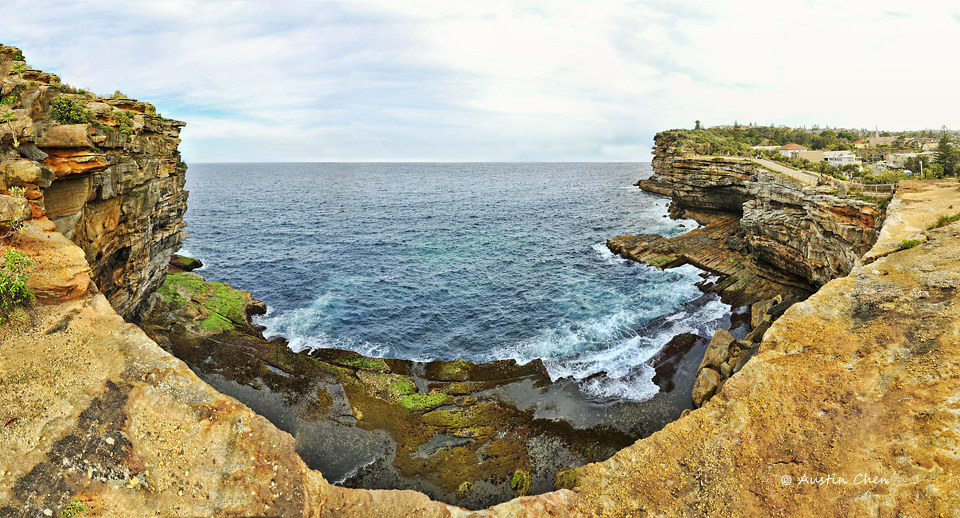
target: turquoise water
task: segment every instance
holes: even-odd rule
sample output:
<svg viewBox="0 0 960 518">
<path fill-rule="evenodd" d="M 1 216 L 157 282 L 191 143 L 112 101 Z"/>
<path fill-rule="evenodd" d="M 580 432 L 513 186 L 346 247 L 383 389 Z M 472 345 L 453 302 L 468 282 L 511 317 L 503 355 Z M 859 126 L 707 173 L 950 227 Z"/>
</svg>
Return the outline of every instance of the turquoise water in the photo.
<svg viewBox="0 0 960 518">
<path fill-rule="evenodd" d="M 614 235 L 644 232 L 673 236 L 696 226 L 694 222 L 665 218 L 667 199 L 639 191 L 632 183 L 651 173 L 648 163 L 544 163 L 386 164 L 287 163 L 283 164 L 191 164 L 188 175 L 190 235 L 182 252 L 202 259 L 207 264 L 201 272 L 210 280 L 223 281 L 249 291 L 267 303 L 271 311 L 259 321 L 268 328 L 266 336 L 283 335 L 296 350 L 320 347 L 345 348 L 372 355 L 422 360 L 465 358 L 476 361 L 510 358 L 523 362 L 543 357 L 551 376 L 581 379 L 584 393 L 596 399 L 644 400 L 656 393 L 652 369 L 644 363 L 675 334 L 687 331 L 706 333 L 725 325 L 730 309 L 714 298 L 699 299 L 702 272 L 690 266 L 664 271 L 615 258 L 603 243 Z"/>
</svg>

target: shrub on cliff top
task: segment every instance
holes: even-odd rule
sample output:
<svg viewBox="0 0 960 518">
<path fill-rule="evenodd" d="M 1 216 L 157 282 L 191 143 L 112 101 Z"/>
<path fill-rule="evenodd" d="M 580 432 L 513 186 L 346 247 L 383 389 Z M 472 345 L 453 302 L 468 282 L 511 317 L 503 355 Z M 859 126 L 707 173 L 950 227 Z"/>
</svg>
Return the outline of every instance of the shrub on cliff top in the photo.
<svg viewBox="0 0 960 518">
<path fill-rule="evenodd" d="M 35 298 L 34 292 L 27 286 L 28 277 L 23 271 L 33 264 L 29 258 L 23 251 L 11 247 L 6 250 L 3 257 L 3 262 L 0 268 L 0 325 L 4 325 L 19 308 L 28 304 Z"/>
<path fill-rule="evenodd" d="M 59 96 L 53 102 L 53 109 L 52 114 L 53 118 L 62 124 L 81 124 L 90 122 L 90 117 L 84 105 L 79 101 L 71 97 L 63 96 Z"/>
<path fill-rule="evenodd" d="M 132 112 L 127 110 L 121 110 L 113 113 L 113 119 L 118 124 L 117 131 L 122 134 L 132 134 L 133 124 Z"/>
</svg>

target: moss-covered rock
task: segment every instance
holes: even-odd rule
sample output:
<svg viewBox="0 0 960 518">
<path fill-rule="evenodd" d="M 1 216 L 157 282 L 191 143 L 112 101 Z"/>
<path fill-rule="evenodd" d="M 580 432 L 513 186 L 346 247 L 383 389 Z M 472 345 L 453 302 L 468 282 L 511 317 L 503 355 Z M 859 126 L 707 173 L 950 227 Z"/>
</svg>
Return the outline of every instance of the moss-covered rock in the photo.
<svg viewBox="0 0 960 518">
<path fill-rule="evenodd" d="M 514 491 L 515 496 L 519 497 L 529 495 L 531 483 L 530 474 L 528 470 L 517 469 L 514 473 L 512 477 L 510 486 Z"/>
</svg>

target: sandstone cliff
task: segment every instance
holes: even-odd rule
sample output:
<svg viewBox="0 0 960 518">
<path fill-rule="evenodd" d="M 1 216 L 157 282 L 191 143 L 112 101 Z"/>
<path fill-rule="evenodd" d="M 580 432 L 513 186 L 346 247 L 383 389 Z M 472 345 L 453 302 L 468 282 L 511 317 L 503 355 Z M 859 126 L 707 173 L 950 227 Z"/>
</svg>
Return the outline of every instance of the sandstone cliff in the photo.
<svg viewBox="0 0 960 518">
<path fill-rule="evenodd" d="M 57 230 L 78 245 L 84 252 L 96 284 L 115 309 L 128 320 L 137 321 L 146 308 L 149 296 L 161 285 L 171 254 L 178 250 L 185 235 L 182 230 L 187 194 L 183 189 L 186 168 L 178 155 L 179 132 L 184 123 L 159 116 L 152 105 L 118 96 L 105 98 L 67 86 L 55 75 L 27 68 L 18 48 L 0 45 L 0 75 L 2 79 L 0 111 L 11 120 L 0 126 L 0 191 L 15 187 L 25 188 L 34 217 L 47 216 L 56 226 Z"/>
<path fill-rule="evenodd" d="M 293 438 L 231 398 L 218 393 L 116 312 L 97 288 L 98 257 L 56 231 L 77 232 L 77 224 L 58 225 L 46 216 L 49 189 L 58 182 L 56 154 L 25 159 L 31 140 L 13 143 L 47 121 L 17 111 L 17 128 L 2 135 L 4 182 L 28 187 L 33 219 L 15 242 L 37 263 L 29 272 L 38 303 L 0 333 L 0 513 L 5 516 L 54 516 L 75 503 L 86 509 L 81 516 L 690 516 L 952 516 L 960 506 L 960 415 L 956 395 L 960 390 L 960 300 L 960 222 L 927 232 L 924 225 L 960 203 L 956 183 L 936 185 L 932 192 L 917 184 L 892 202 L 890 222 L 898 224 L 868 267 L 853 265 L 849 275 L 827 282 L 815 295 L 791 308 L 769 327 L 756 356 L 723 385 L 718 395 L 698 409 L 605 461 L 561 474 L 557 485 L 571 488 L 519 499 L 473 513 L 435 502 L 416 492 L 352 490 L 330 485 L 296 455 Z M 116 287 L 117 305 L 134 314 L 143 297 Z M 920 231 L 929 242 L 899 251 L 896 239 Z M 81 157 L 83 139 L 78 137 L 68 156 L 77 164 L 102 152 L 91 148 Z M 855 241 L 857 233 L 833 229 L 823 220 L 823 232 Z M 92 178 L 107 169 L 66 174 Z M 148 227 L 160 213 L 143 212 Z M 83 138 L 107 137 L 87 128 Z M 180 232 L 179 217 L 166 230 Z M 88 221 L 86 202 L 77 220 Z M 822 272 L 845 268 L 839 261 Z M 53 81 L 48 74 L 23 75 Z M 130 215 L 141 199 L 132 197 Z"/>
<path fill-rule="evenodd" d="M 678 216 L 684 214 L 706 224 L 704 231 L 712 236 L 690 249 L 691 235 L 665 240 L 652 236 L 623 236 L 611 240 L 611 249 L 628 257 L 661 266 L 689 262 L 736 279 L 728 291 L 735 292 L 737 301 L 751 303 L 765 296 L 779 284 L 790 293 L 806 285 L 811 290 L 850 272 L 877 239 L 883 215 L 876 204 L 854 199 L 843 199 L 803 185 L 799 181 L 768 169 L 760 163 L 740 158 L 685 156 L 674 149 L 672 141 L 664 134 L 657 134 L 652 176 L 637 183 L 644 190 L 672 197 L 671 214 Z M 734 268 L 717 261 L 718 250 L 723 260 L 744 267 Z"/>
</svg>

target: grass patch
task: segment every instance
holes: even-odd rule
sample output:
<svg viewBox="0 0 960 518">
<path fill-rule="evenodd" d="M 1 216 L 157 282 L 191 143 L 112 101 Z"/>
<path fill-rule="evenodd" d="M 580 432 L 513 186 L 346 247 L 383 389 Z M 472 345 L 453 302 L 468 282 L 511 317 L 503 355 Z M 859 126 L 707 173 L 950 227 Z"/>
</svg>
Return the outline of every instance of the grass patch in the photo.
<svg viewBox="0 0 960 518">
<path fill-rule="evenodd" d="M 79 499 L 75 497 L 68 506 L 63 509 L 60 514 L 63 517 L 73 517 L 78 515 L 88 510 Z"/>
<path fill-rule="evenodd" d="M 918 246 L 926 241 L 920 240 L 903 240 L 898 249 L 899 250 L 906 250 Z"/>
<path fill-rule="evenodd" d="M 937 221 L 928 228 L 928 230 L 936 229 L 955 222 L 960 221 L 960 212 L 951 216 L 940 216 Z"/>
</svg>

